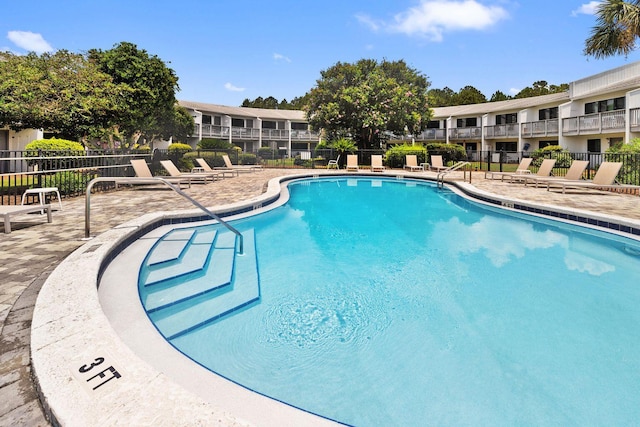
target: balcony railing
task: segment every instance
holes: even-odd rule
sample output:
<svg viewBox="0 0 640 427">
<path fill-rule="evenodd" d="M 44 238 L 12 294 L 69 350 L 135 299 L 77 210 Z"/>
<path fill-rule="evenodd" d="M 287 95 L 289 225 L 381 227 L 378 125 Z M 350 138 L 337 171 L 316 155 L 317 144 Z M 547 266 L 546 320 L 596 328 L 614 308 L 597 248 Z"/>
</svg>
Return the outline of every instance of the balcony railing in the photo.
<svg viewBox="0 0 640 427">
<path fill-rule="evenodd" d="M 481 139 L 482 135 L 482 129 L 479 127 L 466 127 L 464 128 L 452 128 L 448 130 L 450 140 L 469 139 Z"/>
<path fill-rule="evenodd" d="M 634 109 L 630 109 L 630 129 L 633 131 L 640 131 L 640 108 L 632 108 Z"/>
<path fill-rule="evenodd" d="M 504 124 L 488 126 L 484 126 L 485 138 L 490 139 L 494 138 L 519 137 L 519 127 L 517 123 L 513 123 L 511 124 Z"/>
<path fill-rule="evenodd" d="M 575 135 L 588 134 L 607 133 L 624 131 L 625 127 L 625 110 L 619 110 L 610 112 L 598 113 L 563 119 L 562 126 L 563 135 Z"/>
<path fill-rule="evenodd" d="M 548 120 L 543 120 L 531 122 L 526 122 L 521 124 L 521 130 L 523 138 L 539 137 L 550 136 L 558 136 L 558 119 L 550 119 Z"/>
<path fill-rule="evenodd" d="M 319 133 L 306 130 L 296 130 L 262 129 L 238 127 L 234 127 L 206 124 L 196 124 L 194 135 L 199 135 L 199 125 L 202 129 L 202 137 L 208 137 L 228 139 L 230 131 L 232 139 L 245 140 L 258 140 L 261 134 L 263 141 L 288 141 L 290 135 L 292 140 L 303 141 L 319 141 Z"/>
</svg>

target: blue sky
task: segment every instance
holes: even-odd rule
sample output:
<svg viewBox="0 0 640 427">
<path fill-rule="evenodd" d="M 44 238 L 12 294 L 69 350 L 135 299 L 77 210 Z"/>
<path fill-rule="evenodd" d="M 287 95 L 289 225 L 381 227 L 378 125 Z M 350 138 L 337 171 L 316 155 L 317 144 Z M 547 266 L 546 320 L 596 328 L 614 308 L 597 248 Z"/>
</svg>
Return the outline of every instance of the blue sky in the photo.
<svg viewBox="0 0 640 427">
<path fill-rule="evenodd" d="M 92 48 L 109 49 L 121 41 L 131 42 L 168 63 L 177 73 L 181 90 L 177 99 L 237 106 L 246 98 L 273 96 L 280 100 L 301 96 L 314 86 L 322 71 L 339 62 L 354 62 L 362 58 L 403 60 L 429 78 L 432 88 L 448 87 L 456 91 L 470 84 L 489 97 L 497 90 L 511 95 L 538 80 L 545 80 L 552 84 L 566 83 L 640 59 L 639 53 L 602 60 L 585 57 L 582 53 L 584 42 L 595 22 L 593 10 L 598 1 L 578 0 L 393 0 L 331 0 L 315 1 L 293 0 L 185 0 L 181 1 L 115 0 L 106 1 L 76 0 L 2 0 L 0 23 L 0 49 L 20 54 L 64 49 L 80 53 Z"/>
</svg>

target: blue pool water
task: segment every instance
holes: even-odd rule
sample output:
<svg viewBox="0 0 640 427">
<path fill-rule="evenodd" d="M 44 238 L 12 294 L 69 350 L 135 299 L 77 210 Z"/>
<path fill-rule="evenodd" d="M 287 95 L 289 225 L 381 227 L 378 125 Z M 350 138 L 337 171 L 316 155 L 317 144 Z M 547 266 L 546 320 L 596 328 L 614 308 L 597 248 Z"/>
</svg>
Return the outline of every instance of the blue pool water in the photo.
<svg viewBox="0 0 640 427">
<path fill-rule="evenodd" d="M 205 294 L 213 299 L 230 297 L 236 291 L 242 296 L 218 309 L 217 320 L 181 333 L 161 310 L 150 312 L 151 320 L 168 323 L 170 342 L 189 357 L 217 373 L 255 391 L 325 417 L 356 426 L 404 425 L 633 425 L 640 417 L 640 245 L 637 241 L 548 220 L 481 206 L 430 184 L 407 180 L 354 178 L 297 181 L 290 184 L 290 202 L 271 211 L 232 224 L 249 235 L 247 255 L 234 257 L 232 245 L 217 226 L 197 227 L 167 237 L 166 248 L 181 240 L 196 248 L 209 248 L 218 235 L 220 242 L 214 252 L 199 251 L 209 267 L 237 262 L 236 272 L 210 273 L 193 281 L 230 283 L 233 293 L 222 286 Z M 140 272 L 147 281 L 155 274 L 151 264 Z M 174 312 L 191 303 L 189 299 L 167 308 Z M 145 286 L 141 285 L 142 303 L 151 301 Z M 179 259 L 186 245 L 178 243 L 174 251 Z"/>
</svg>

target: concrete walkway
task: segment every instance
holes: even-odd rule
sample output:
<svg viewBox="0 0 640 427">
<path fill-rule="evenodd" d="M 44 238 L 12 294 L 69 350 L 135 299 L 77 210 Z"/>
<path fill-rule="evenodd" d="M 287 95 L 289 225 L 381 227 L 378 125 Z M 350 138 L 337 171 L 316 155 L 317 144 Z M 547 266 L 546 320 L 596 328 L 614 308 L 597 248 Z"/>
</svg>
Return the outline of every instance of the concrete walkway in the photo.
<svg viewBox="0 0 640 427">
<path fill-rule="evenodd" d="M 48 423 L 39 404 L 34 384 L 31 379 L 29 350 L 31 317 L 39 290 L 52 270 L 69 254 L 84 243 L 84 198 L 63 200 L 63 210 L 54 212 L 53 224 L 49 224 L 39 215 L 24 215 L 12 224 L 13 232 L 7 235 L 0 224 L 0 426 L 46 426 Z M 481 171 L 473 174 L 472 185 L 481 190 L 509 198 L 640 220 L 640 197 L 628 195 L 578 190 L 563 194 L 506 182 L 484 180 Z M 189 210 L 194 207 L 172 191 L 140 187 L 135 189 L 93 195 L 91 199 L 91 235 L 99 234 L 117 225 L 146 213 L 184 208 Z M 292 170 L 268 170 L 245 174 L 206 185 L 196 184 L 184 191 L 206 206 L 211 207 L 249 199 L 262 194 L 270 178 L 310 171 Z M 399 171 L 392 171 L 408 176 L 417 175 Z"/>
</svg>

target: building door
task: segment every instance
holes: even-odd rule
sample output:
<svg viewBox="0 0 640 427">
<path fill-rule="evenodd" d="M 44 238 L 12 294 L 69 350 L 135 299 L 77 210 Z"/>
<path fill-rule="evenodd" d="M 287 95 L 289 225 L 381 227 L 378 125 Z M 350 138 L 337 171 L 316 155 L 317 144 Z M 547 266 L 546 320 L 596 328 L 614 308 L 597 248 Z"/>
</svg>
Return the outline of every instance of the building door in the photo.
<svg viewBox="0 0 640 427">
<path fill-rule="evenodd" d="M 599 139 L 588 139 L 587 144 L 587 148 L 589 153 L 600 153 L 601 151 L 601 140 Z"/>
</svg>

